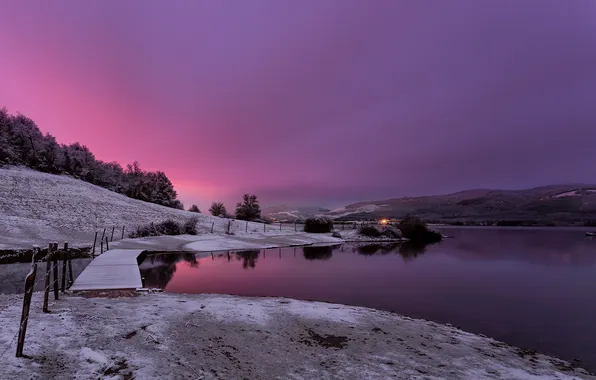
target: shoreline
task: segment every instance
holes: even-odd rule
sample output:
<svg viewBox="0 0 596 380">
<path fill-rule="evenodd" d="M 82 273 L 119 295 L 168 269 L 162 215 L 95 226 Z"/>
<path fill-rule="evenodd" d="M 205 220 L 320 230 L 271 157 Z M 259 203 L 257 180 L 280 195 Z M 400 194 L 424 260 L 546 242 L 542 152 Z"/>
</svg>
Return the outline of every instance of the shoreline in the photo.
<svg viewBox="0 0 596 380">
<path fill-rule="evenodd" d="M 22 296 L 0 294 L 0 355 L 8 348 L 1 358 L 4 365 L 0 370 L 1 377 L 30 378 L 88 378 L 113 379 L 129 378 L 156 379 L 160 378 L 253 379 L 286 378 L 301 379 L 422 378 L 461 379 L 526 379 L 541 378 L 564 379 L 596 379 L 593 375 L 562 360 L 513 347 L 486 337 L 468 333 L 450 326 L 379 310 L 330 303 L 275 297 L 245 297 L 205 294 L 196 295 L 163 293 L 142 294 L 134 293 L 132 297 L 100 298 L 95 294 L 64 294 L 59 301 L 50 301 L 50 314 L 41 313 L 41 292 L 34 293 L 24 353 L 29 358 L 14 358 L 15 342 L 9 345 L 18 328 Z"/>
</svg>

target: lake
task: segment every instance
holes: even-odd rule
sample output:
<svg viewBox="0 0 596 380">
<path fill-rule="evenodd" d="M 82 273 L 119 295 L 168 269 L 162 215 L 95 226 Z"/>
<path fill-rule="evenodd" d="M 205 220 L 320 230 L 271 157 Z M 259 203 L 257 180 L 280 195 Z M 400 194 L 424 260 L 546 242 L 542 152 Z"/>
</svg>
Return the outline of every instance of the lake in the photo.
<svg viewBox="0 0 596 380">
<path fill-rule="evenodd" d="M 216 252 L 211 256 L 195 258 L 194 253 L 148 255 L 140 266 L 147 287 L 159 287 L 167 292 L 186 293 L 214 293 L 250 296 L 280 296 L 370 307 L 454 325 L 468 331 L 486 335 L 513 345 L 572 360 L 581 360 L 580 366 L 596 372 L 596 328 L 593 321 L 596 316 L 596 240 L 584 237 L 583 230 L 548 228 L 473 228 L 440 228 L 445 234 L 452 237 L 438 244 L 422 247 L 407 245 L 346 245 L 331 247 L 289 248 L 235 252 Z"/>
</svg>

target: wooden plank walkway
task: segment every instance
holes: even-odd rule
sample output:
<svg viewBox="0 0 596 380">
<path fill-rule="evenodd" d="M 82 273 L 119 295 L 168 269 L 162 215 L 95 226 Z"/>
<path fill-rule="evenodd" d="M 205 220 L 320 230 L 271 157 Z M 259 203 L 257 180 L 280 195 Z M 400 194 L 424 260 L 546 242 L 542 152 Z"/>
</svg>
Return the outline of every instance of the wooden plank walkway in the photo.
<svg viewBox="0 0 596 380">
<path fill-rule="evenodd" d="M 94 259 L 76 279 L 70 290 L 75 291 L 97 290 L 118 289 L 133 289 L 142 288 L 142 283 L 137 258 L 143 251 L 138 249 L 134 250 L 114 249 L 106 252 Z"/>
</svg>

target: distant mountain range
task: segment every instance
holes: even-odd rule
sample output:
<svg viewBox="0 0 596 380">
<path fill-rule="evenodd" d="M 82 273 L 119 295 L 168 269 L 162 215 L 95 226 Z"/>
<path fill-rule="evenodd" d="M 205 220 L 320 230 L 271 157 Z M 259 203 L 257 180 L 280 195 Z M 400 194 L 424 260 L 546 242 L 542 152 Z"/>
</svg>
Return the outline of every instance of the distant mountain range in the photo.
<svg viewBox="0 0 596 380">
<path fill-rule="evenodd" d="M 519 222 L 542 224 L 583 224 L 590 221 L 596 221 L 596 185 L 573 184 L 546 186 L 523 190 L 499 190 L 483 189 L 469 190 L 446 195 L 415 197 L 407 197 L 351 204 L 334 210 L 319 208 L 294 208 L 283 206 L 270 207 L 263 210 L 264 216 L 291 221 L 317 215 L 327 216 L 339 220 L 356 220 L 380 218 L 401 218 L 409 214 L 413 214 L 427 221 L 450 223 L 468 223 L 473 224 L 484 223 L 493 224 L 499 222 L 503 224 Z"/>
</svg>

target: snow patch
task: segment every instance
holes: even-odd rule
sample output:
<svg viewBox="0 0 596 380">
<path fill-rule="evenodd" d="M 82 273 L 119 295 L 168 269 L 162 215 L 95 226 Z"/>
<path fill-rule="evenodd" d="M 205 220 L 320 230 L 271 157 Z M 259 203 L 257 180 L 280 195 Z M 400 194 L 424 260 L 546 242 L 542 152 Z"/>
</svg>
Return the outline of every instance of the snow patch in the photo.
<svg viewBox="0 0 596 380">
<path fill-rule="evenodd" d="M 80 351 L 80 354 L 81 358 L 90 362 L 94 362 L 103 365 L 107 365 L 109 362 L 108 358 L 101 354 L 87 347 L 83 347 Z"/>
<path fill-rule="evenodd" d="M 318 319 L 330 321 L 349 323 L 357 323 L 359 320 L 356 310 L 347 306 L 339 307 L 336 305 L 317 302 L 303 303 L 305 302 L 290 301 L 288 304 L 284 305 L 284 311 L 303 318 L 312 319 Z"/>
</svg>

